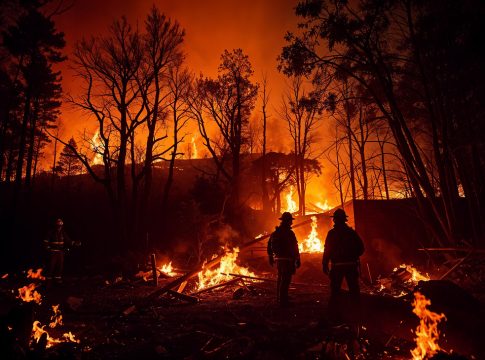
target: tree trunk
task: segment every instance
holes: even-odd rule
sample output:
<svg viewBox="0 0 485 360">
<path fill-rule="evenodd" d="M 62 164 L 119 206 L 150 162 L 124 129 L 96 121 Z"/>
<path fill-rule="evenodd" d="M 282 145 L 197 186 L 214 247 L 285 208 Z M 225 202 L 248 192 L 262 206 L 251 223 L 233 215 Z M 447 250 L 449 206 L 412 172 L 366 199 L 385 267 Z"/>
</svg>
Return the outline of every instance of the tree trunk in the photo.
<svg viewBox="0 0 485 360">
<path fill-rule="evenodd" d="M 22 180 L 24 160 L 26 146 L 27 126 L 30 119 L 30 105 L 31 100 L 30 89 L 27 87 L 25 95 L 24 111 L 23 116 L 21 127 L 19 149 L 17 159 L 17 164 L 15 180 L 16 185 L 18 190 L 22 184 Z"/>
</svg>

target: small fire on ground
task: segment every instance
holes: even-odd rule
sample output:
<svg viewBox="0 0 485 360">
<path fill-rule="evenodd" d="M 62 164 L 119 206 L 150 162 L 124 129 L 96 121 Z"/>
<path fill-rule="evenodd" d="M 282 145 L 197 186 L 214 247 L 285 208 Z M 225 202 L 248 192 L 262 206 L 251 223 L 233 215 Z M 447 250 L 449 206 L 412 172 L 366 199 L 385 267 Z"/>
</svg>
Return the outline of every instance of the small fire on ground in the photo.
<svg viewBox="0 0 485 360">
<path fill-rule="evenodd" d="M 416 348 L 411 351 L 412 359 L 415 360 L 422 360 L 431 358 L 439 351 L 443 351 L 440 347 L 438 343 L 440 333 L 438 329 L 438 325 L 442 320 L 446 321 L 446 317 L 443 313 L 439 314 L 428 309 L 427 307 L 431 305 L 431 301 L 419 292 L 414 293 L 415 299 L 413 303 L 413 312 L 420 318 L 420 323 L 416 329 L 415 334 Z"/>
<path fill-rule="evenodd" d="M 18 289 L 19 294 L 17 298 L 18 298 L 25 302 L 32 302 L 32 301 L 38 304 L 40 304 L 42 300 L 42 297 L 40 293 L 36 290 L 35 290 L 37 286 L 34 282 L 30 284 L 22 287 Z"/>
<path fill-rule="evenodd" d="M 428 274 L 424 275 L 417 270 L 416 268 L 411 265 L 403 264 L 402 263 L 399 267 L 406 270 L 412 276 L 405 282 L 411 283 L 416 286 L 419 281 L 428 281 L 431 279 L 430 278 Z M 394 268 L 393 272 L 397 272 L 398 268 Z"/>
<path fill-rule="evenodd" d="M 311 220 L 312 220 L 311 227 L 311 231 L 307 238 L 298 244 L 299 249 L 300 253 L 323 253 L 324 249 L 324 245 L 322 241 L 318 236 L 317 227 L 317 217 L 312 215 Z"/>
<path fill-rule="evenodd" d="M 231 250 L 227 251 L 221 260 L 218 268 L 212 270 L 208 269 L 203 270 L 198 273 L 198 291 L 230 280 L 233 278 L 229 274 L 236 274 L 246 276 L 250 276 L 254 277 L 256 275 L 254 273 L 250 272 L 247 268 L 237 265 L 236 262 L 239 252 L 239 248 L 236 247 Z M 215 254 L 213 258 L 218 257 Z"/>
</svg>

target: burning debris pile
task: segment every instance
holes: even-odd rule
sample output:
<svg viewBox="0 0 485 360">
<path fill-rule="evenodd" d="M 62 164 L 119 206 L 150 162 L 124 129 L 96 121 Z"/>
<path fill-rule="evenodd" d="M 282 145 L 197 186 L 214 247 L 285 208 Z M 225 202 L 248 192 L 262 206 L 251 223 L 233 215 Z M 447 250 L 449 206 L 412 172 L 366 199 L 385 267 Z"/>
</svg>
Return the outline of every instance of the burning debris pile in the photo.
<svg viewBox="0 0 485 360">
<path fill-rule="evenodd" d="M 306 239 L 299 243 L 299 249 L 300 253 L 323 253 L 324 249 L 324 245 L 322 240 L 319 237 L 317 230 L 317 217 L 312 215 L 311 220 L 312 220 L 311 227 L 311 231 Z"/>
<path fill-rule="evenodd" d="M 71 331 L 65 332 L 59 337 L 55 337 L 48 332 L 46 328 L 47 325 L 42 325 L 39 320 L 34 320 L 31 328 L 30 339 L 28 343 L 28 348 L 23 351 L 35 351 L 37 354 L 60 343 L 72 343 L 76 344 L 80 342 Z M 15 307 L 21 307 L 23 303 L 36 305 L 29 308 L 33 315 L 41 310 L 40 305 L 43 305 L 43 298 L 41 294 L 38 290 L 41 286 L 40 281 L 46 280 L 42 273 L 42 269 L 40 268 L 35 271 L 30 268 L 27 272 L 27 279 L 34 281 L 17 289 L 18 294 L 15 298 L 21 300 L 21 303 L 17 303 Z M 55 329 L 58 333 L 58 327 L 63 325 L 63 318 L 60 309 L 60 304 L 50 306 L 53 312 L 48 321 L 48 328 Z M 17 324 L 14 322 L 8 325 L 8 332 L 15 333 L 21 330 L 15 328 Z M 6 275 L 1 279 L 7 279 Z"/>
<path fill-rule="evenodd" d="M 424 274 L 417 270 L 414 266 L 406 264 L 402 264 L 393 269 L 392 273 L 387 277 L 381 277 L 377 279 L 376 285 L 371 293 L 379 293 L 389 295 L 395 297 L 400 297 L 409 294 L 416 286 L 421 281 L 429 281 L 431 277 L 427 274 Z"/>
</svg>

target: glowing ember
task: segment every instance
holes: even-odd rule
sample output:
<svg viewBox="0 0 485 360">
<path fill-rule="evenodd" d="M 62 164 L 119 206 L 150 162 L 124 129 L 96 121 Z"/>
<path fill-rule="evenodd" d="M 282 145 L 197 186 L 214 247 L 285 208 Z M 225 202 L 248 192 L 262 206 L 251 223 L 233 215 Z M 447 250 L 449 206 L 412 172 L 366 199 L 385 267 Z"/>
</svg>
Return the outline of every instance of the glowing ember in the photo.
<svg viewBox="0 0 485 360">
<path fill-rule="evenodd" d="M 325 200 L 324 203 L 318 202 L 315 204 L 319 209 L 323 211 L 327 211 L 331 209 L 332 207 L 329 205 L 327 200 Z"/>
<path fill-rule="evenodd" d="M 292 186 L 290 186 L 290 190 L 289 191 L 286 195 L 285 197 L 286 203 L 286 209 L 285 209 L 282 211 L 287 212 L 294 213 L 298 211 L 298 208 L 296 203 L 293 199 L 294 187 Z"/>
<path fill-rule="evenodd" d="M 62 320 L 62 316 L 60 311 L 59 309 L 59 305 L 53 305 L 52 308 L 54 313 L 51 317 L 51 322 L 49 325 L 50 328 L 54 328 L 58 325 L 62 325 L 63 324 Z"/>
<path fill-rule="evenodd" d="M 30 284 L 18 289 L 20 295 L 16 298 L 20 298 L 21 300 L 25 302 L 29 302 L 33 301 L 39 304 L 41 303 L 41 295 L 35 290 L 37 286 L 36 284 L 32 283 Z"/>
<path fill-rule="evenodd" d="M 411 276 L 406 282 L 411 283 L 415 285 L 420 281 L 427 281 L 431 280 L 428 274 L 424 275 L 419 272 L 416 268 L 411 265 L 404 264 L 400 264 L 400 268 L 405 269 L 409 274 L 410 272 Z M 395 268 L 394 271 L 397 271 L 398 268 Z"/>
<path fill-rule="evenodd" d="M 103 149 L 104 151 L 102 137 L 101 139 L 99 128 L 94 135 L 91 140 L 91 149 L 95 154 L 92 160 L 92 165 L 98 165 L 103 164 Z"/>
<path fill-rule="evenodd" d="M 172 270 L 174 270 L 172 266 L 172 262 L 167 263 L 169 264 L 164 264 L 160 267 L 158 269 L 159 271 L 167 276 L 172 277 L 176 275 L 176 273 Z"/>
<path fill-rule="evenodd" d="M 195 135 L 193 135 L 191 140 L 192 150 L 191 158 L 193 159 L 197 159 L 198 157 L 198 151 L 197 146 L 195 140 Z"/>
<path fill-rule="evenodd" d="M 251 272 L 246 268 L 238 266 L 236 263 L 239 251 L 239 248 L 236 247 L 229 251 L 223 256 L 221 260 L 218 268 L 213 270 L 209 269 L 203 270 L 198 274 L 198 288 L 199 290 L 222 283 L 228 281 L 232 279 L 232 277 L 224 274 L 236 274 L 248 276 L 255 276 L 255 274 Z"/>
<path fill-rule="evenodd" d="M 9 274 L 7 273 L 5 274 L 0 278 L 4 279 L 8 278 Z"/>
<path fill-rule="evenodd" d="M 312 216 L 311 231 L 307 238 L 302 242 L 298 244 L 299 250 L 302 253 L 323 253 L 324 249 L 323 241 L 318 238 L 317 227 L 317 220 L 316 216 Z"/>
<path fill-rule="evenodd" d="M 413 312 L 419 317 L 420 323 L 415 331 L 416 337 L 415 339 L 416 343 L 416 348 L 411 351 L 413 360 L 422 360 L 430 358 L 435 355 L 438 351 L 442 350 L 437 343 L 439 339 L 438 325 L 443 319 L 446 320 L 446 316 L 443 314 L 438 314 L 427 309 L 427 306 L 431 305 L 431 301 L 419 292 L 415 292 L 415 299 L 413 303 Z"/>
<path fill-rule="evenodd" d="M 27 278 L 43 280 L 45 280 L 45 278 L 42 274 L 43 269 L 41 268 L 39 268 L 35 271 L 32 270 L 34 269 L 29 269 L 27 273 Z"/>
</svg>

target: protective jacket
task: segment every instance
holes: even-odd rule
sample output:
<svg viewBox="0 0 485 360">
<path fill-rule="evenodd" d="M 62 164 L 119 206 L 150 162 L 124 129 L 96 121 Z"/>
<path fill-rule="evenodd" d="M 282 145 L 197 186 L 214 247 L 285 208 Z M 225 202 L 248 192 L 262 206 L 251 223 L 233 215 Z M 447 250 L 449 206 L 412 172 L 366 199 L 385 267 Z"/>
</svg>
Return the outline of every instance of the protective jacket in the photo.
<svg viewBox="0 0 485 360">
<path fill-rule="evenodd" d="M 281 225 L 276 227 L 275 231 L 272 233 L 268 242 L 267 251 L 269 256 L 278 259 L 290 259 L 294 261 L 299 260 L 300 256 L 298 246 L 298 242 L 294 233 L 289 225 Z"/>
<path fill-rule="evenodd" d="M 71 239 L 68 236 L 64 230 L 65 229 L 57 230 L 57 229 L 52 232 L 49 235 L 48 239 L 44 241 L 47 250 L 54 251 L 61 251 L 68 250 L 72 243 Z"/>
<path fill-rule="evenodd" d="M 335 224 L 334 228 L 329 231 L 325 243 L 325 248 L 322 261 L 324 266 L 328 266 L 328 264 L 331 260 L 333 266 L 338 265 L 348 265 L 353 263 L 357 264 L 360 256 L 364 253 L 364 244 L 356 231 L 344 223 L 345 224 Z"/>
</svg>

